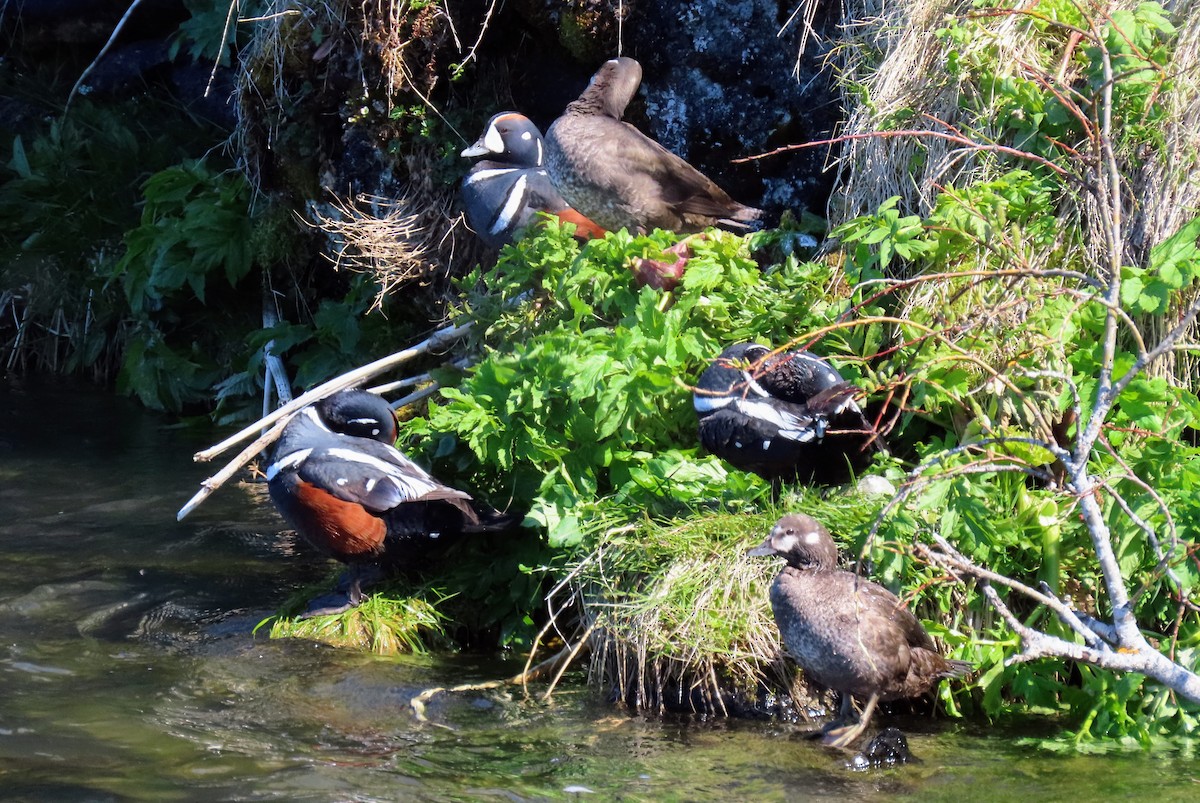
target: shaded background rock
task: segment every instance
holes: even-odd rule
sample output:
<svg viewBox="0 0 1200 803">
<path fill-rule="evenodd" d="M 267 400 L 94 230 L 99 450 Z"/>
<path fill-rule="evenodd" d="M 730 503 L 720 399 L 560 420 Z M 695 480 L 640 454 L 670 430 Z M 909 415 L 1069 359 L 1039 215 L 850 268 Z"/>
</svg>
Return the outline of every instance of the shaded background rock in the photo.
<svg viewBox="0 0 1200 803">
<path fill-rule="evenodd" d="M 392 195 L 451 192 L 469 166 L 456 152 L 475 139 L 492 113 L 510 107 L 528 115 L 543 131 L 582 90 L 600 62 L 621 52 L 640 60 L 645 70 L 643 86 L 625 118 L 705 172 L 743 203 L 766 208 L 769 223 L 786 210 L 822 212 L 832 184 L 824 150 L 803 151 L 736 165 L 732 161 L 795 142 L 829 136 L 841 115 L 831 69 L 820 69 L 824 53 L 811 42 L 796 73 L 800 34 L 798 25 L 784 26 L 794 8 L 772 0 L 671 0 L 661 3 L 573 0 L 567 3 L 523 0 L 495 6 L 456 2 L 404 12 L 398 19 L 326 15 L 315 5 L 260 38 L 243 57 L 243 137 L 249 168 L 263 187 L 310 198 L 319 191 Z"/>
</svg>

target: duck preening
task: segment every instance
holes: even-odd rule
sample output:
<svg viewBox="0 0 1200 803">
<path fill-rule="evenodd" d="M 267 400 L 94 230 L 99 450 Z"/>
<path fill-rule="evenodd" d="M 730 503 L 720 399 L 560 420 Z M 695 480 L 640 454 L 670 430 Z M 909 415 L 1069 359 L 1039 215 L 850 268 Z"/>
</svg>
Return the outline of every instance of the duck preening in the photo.
<svg viewBox="0 0 1200 803">
<path fill-rule="evenodd" d="M 517 231 L 535 221 L 539 212 L 556 215 L 560 220 L 576 224 L 576 236 L 583 238 L 602 237 L 605 231 L 572 208 L 555 188 L 544 165 L 544 145 L 541 133 L 527 117 L 515 112 L 503 112 L 492 116 L 479 140 L 460 153 L 464 157 L 485 157 L 475 164 L 464 179 L 460 191 L 461 202 L 469 226 L 489 246 L 498 247 L 512 241 Z"/>
<path fill-rule="evenodd" d="M 474 502 L 469 494 L 441 483 L 394 447 L 398 426 L 395 414 L 384 399 L 364 390 L 341 391 L 301 410 L 287 424 L 274 448 L 266 474 L 271 498 L 284 518 L 317 550 L 350 565 L 338 593 L 312 601 L 305 615 L 336 613 L 358 604 L 362 598 L 361 585 L 374 569 L 395 567 L 435 540 L 463 533 L 509 529 L 520 520 Z"/>
<path fill-rule="evenodd" d="M 745 553 L 749 556 L 779 556 L 787 561 L 770 588 L 771 607 L 785 647 L 809 679 L 842 695 L 839 721 L 824 731 L 827 742 L 841 748 L 854 742 L 865 729 L 878 702 L 920 696 L 930 691 L 943 678 L 961 677 L 971 669 L 970 663 L 945 659 L 915 616 L 889 590 L 856 574 L 837 568 L 838 551 L 829 533 L 818 521 L 806 515 L 792 514 L 780 519 L 762 544 Z M 856 725 L 844 724 L 851 718 L 854 696 L 868 700 Z"/>
<path fill-rule="evenodd" d="M 624 56 L 603 64 L 586 89 L 551 126 L 546 136 L 546 162 L 555 185 L 571 206 L 607 230 L 626 228 L 635 233 L 658 228 L 692 234 L 715 224 L 739 232 L 757 228 L 762 211 L 738 203 L 702 173 L 620 118 L 641 84 L 642 70 L 638 61 Z"/>
<path fill-rule="evenodd" d="M 760 344 L 746 343 L 728 347 L 701 373 L 693 393 L 693 404 L 698 417 L 699 439 L 704 448 L 742 470 L 752 471 L 771 481 L 790 480 L 820 484 L 842 483 L 869 464 L 874 451 L 882 447 L 877 435 L 853 398 L 860 390 L 844 380 L 828 362 L 803 350 L 778 353 Z"/>
</svg>

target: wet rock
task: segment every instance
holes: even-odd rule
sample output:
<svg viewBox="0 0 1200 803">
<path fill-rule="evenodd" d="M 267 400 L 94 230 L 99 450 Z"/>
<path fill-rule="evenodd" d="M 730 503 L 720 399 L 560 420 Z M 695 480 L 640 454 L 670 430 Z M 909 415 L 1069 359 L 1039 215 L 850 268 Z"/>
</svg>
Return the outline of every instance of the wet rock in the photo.
<svg viewBox="0 0 1200 803">
<path fill-rule="evenodd" d="M 852 768 L 862 770 L 919 761 L 910 751 L 905 735 L 898 728 L 888 727 L 875 735 L 865 744 L 862 750 L 849 762 Z"/>
</svg>

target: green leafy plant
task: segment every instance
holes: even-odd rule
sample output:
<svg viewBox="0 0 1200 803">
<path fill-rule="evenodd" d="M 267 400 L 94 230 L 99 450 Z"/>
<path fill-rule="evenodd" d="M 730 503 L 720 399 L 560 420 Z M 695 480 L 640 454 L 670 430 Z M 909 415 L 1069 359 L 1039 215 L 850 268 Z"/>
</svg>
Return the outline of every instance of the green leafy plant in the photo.
<svg viewBox="0 0 1200 803">
<path fill-rule="evenodd" d="M 729 470 L 713 457 L 698 454 L 689 383 L 728 343 L 755 338 L 780 345 L 788 343 L 802 327 L 827 323 L 845 303 L 823 296 L 830 269 L 817 263 L 801 267 L 793 260 L 772 271 L 761 271 L 748 259 L 742 239 L 715 233 L 694 241 L 694 252 L 680 289 L 668 297 L 653 288 L 635 288 L 628 265 L 633 259 L 659 255 L 670 241 L 664 232 L 636 238 L 618 233 L 580 248 L 563 229 L 550 224 L 541 234 L 504 253 L 493 271 L 468 277 L 466 307 L 484 330 L 485 359 L 457 386 L 442 390 L 445 403 L 431 407 L 428 417 L 407 423 L 409 437 L 441 433 L 435 457 L 478 472 L 476 480 L 528 512 L 532 520 L 546 527 L 552 548 L 575 548 L 602 510 L 642 511 L 651 516 L 677 515 L 725 499 L 758 494 L 766 487 L 757 478 Z M 830 338 L 828 346 L 846 351 L 849 344 Z"/>
</svg>

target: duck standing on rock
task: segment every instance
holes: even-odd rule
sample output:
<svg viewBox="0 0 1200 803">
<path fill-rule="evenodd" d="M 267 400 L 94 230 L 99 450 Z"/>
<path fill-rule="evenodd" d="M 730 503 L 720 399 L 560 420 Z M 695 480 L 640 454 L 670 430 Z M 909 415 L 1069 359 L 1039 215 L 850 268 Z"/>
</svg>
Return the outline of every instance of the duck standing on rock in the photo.
<svg viewBox="0 0 1200 803">
<path fill-rule="evenodd" d="M 602 237 L 605 231 L 569 206 L 554 186 L 544 165 L 544 145 L 541 133 L 527 117 L 516 112 L 502 112 L 490 118 L 483 134 L 473 145 L 462 151 L 462 157 L 486 157 L 475 164 L 464 179 L 459 193 L 468 225 L 487 245 L 496 248 L 513 241 L 516 231 L 535 221 L 540 211 L 576 225 L 576 236 L 583 238 Z"/>
<path fill-rule="evenodd" d="M 700 375 L 693 393 L 694 408 L 698 416 L 700 443 L 709 451 L 742 470 L 751 471 L 773 482 L 791 480 L 830 485 L 844 482 L 871 462 L 872 452 L 879 447 L 876 433 L 853 398 L 859 391 L 823 359 L 804 351 L 777 353 L 758 343 L 743 343 L 726 348 Z"/>
<path fill-rule="evenodd" d="M 466 492 L 444 485 L 393 447 L 399 429 L 395 413 L 384 399 L 365 390 L 341 391 L 301 410 L 286 425 L 274 449 L 266 473 L 270 495 L 280 513 L 316 549 L 350 566 L 336 593 L 312 601 L 304 615 L 333 614 L 357 605 L 363 599 L 361 584 L 382 566 L 393 566 L 442 536 L 511 528 L 517 519 L 475 504 Z"/>
<path fill-rule="evenodd" d="M 694 167 L 620 119 L 641 83 L 642 68 L 633 58 L 623 57 L 607 61 L 592 78 L 587 88 L 548 129 L 546 140 L 546 163 L 556 187 L 574 208 L 608 230 L 624 228 L 637 233 L 659 228 L 682 233 L 695 233 L 715 224 L 738 232 L 755 229 L 763 212 L 738 203 Z"/>
<path fill-rule="evenodd" d="M 940 679 L 963 676 L 972 668 L 967 662 L 945 659 L 915 616 L 889 590 L 854 573 L 837 569 L 837 548 L 825 527 L 807 515 L 793 514 L 782 517 L 762 544 L 745 553 L 749 556 L 782 556 L 787 562 L 770 587 L 770 603 L 785 647 L 809 679 L 841 694 L 840 727 L 828 726 L 823 733 L 828 744 L 841 748 L 851 744 L 863 733 L 878 702 L 920 696 L 930 691 Z M 845 725 L 853 710 L 852 695 L 868 699 L 857 725 Z"/>
</svg>

